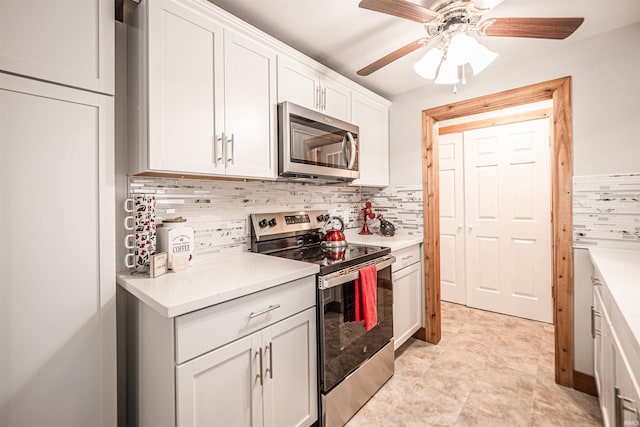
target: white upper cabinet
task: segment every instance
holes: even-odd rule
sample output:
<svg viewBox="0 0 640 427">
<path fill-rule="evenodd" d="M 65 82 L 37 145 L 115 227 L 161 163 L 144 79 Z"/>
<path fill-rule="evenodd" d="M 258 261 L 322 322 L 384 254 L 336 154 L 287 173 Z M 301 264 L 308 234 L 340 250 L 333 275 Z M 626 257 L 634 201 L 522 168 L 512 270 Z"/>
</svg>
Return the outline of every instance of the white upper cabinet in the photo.
<svg viewBox="0 0 640 427">
<path fill-rule="evenodd" d="M 345 121 L 350 122 L 350 109 L 351 91 L 347 86 L 330 77 L 325 75 L 320 71 L 307 64 L 293 60 L 283 56 L 278 56 L 278 102 L 288 101 L 307 108 L 321 112 L 329 116 Z"/>
<path fill-rule="evenodd" d="M 148 171 L 231 176 L 274 179 L 276 171 L 276 121 L 276 55 L 266 45 L 256 42 L 225 27 L 209 4 L 184 0 L 166 0 L 141 3 L 128 20 L 131 29 L 142 28 L 139 35 L 131 35 L 129 41 L 134 63 L 130 65 L 134 75 L 130 82 L 130 94 L 133 99 L 130 110 L 141 115 L 131 125 L 132 140 L 139 142 L 133 151 L 131 173 L 138 173 Z M 146 106 L 148 126 L 144 124 Z M 145 95 L 145 82 L 148 82 L 148 93 Z M 145 41 L 144 24 L 148 24 Z"/>
<path fill-rule="evenodd" d="M 114 0 L 68 0 L 62 1 L 0 0 L 0 71 L 4 71 L 88 90 L 109 94 L 114 94 L 114 57 L 115 11 Z"/>
<path fill-rule="evenodd" d="M 387 186 L 389 181 L 388 156 L 388 101 L 354 83 L 245 23 L 205 0 L 155 0 L 142 2 L 129 9 L 126 17 L 128 50 L 128 127 L 130 174 L 158 173 L 268 179 L 277 178 L 277 103 L 287 101 L 360 126 L 360 152 L 361 178 L 356 185 Z"/>
<path fill-rule="evenodd" d="M 261 177 L 270 178 L 275 176 L 277 168 L 276 159 L 277 125 L 276 86 L 276 56 L 274 52 L 240 34 L 225 30 L 225 98 L 224 109 L 225 113 L 226 165 L 228 174 L 238 176 Z"/>
<path fill-rule="evenodd" d="M 351 122 L 359 127 L 359 162 L 360 178 L 354 181 L 352 185 L 385 187 L 389 185 L 389 131 L 388 127 L 389 113 L 388 106 L 377 102 L 369 98 L 354 92 L 352 96 L 351 109 Z"/>
<path fill-rule="evenodd" d="M 148 63 L 149 169 L 164 171 L 179 171 L 206 174 L 224 173 L 224 159 L 222 155 L 223 93 L 222 80 L 223 29 L 214 20 L 196 10 L 189 9 L 175 2 L 157 2 L 147 2 L 148 12 Z"/>
</svg>

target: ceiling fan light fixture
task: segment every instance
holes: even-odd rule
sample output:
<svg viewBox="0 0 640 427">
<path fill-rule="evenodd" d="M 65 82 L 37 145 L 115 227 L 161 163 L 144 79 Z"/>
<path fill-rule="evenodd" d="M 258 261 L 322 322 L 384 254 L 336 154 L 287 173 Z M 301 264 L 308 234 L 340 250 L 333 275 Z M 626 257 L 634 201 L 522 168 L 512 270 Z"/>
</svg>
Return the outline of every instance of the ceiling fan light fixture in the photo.
<svg viewBox="0 0 640 427">
<path fill-rule="evenodd" d="M 476 39 L 467 35 L 466 33 L 459 33 L 452 37 L 447 50 L 447 60 L 448 60 L 459 66 L 468 63 L 471 56 L 474 55 L 480 46 Z"/>
<path fill-rule="evenodd" d="M 473 71 L 473 75 L 477 75 L 481 72 L 493 62 L 498 56 L 498 54 L 490 50 L 484 46 L 476 42 L 477 46 L 471 54 L 468 61 Z"/>
<path fill-rule="evenodd" d="M 443 61 L 440 65 L 437 76 L 434 83 L 439 84 L 455 84 L 459 82 L 458 65 L 447 59 Z"/>
<path fill-rule="evenodd" d="M 433 80 L 436 76 L 438 69 L 438 67 L 442 60 L 443 56 L 443 51 L 438 48 L 433 48 L 428 51 L 422 58 L 413 65 L 415 72 L 422 77 L 426 79 Z"/>
</svg>

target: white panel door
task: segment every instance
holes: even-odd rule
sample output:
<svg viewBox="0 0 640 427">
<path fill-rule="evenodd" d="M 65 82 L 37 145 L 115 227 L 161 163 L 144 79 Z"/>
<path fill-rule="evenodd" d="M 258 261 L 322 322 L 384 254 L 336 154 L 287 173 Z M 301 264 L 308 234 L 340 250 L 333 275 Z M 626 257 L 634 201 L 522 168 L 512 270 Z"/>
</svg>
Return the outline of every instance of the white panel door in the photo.
<svg viewBox="0 0 640 427">
<path fill-rule="evenodd" d="M 0 235 L 2 239 L 0 252 L 0 426 L 8 426 L 111 426 L 116 424 L 115 277 L 115 201 L 113 175 L 113 97 L 0 73 Z"/>
<path fill-rule="evenodd" d="M 462 133 L 440 135 L 438 143 L 439 156 L 440 234 L 441 300 L 462 304 L 466 304 L 465 267 L 465 243 L 464 224 L 465 220 L 464 191 L 464 174 L 463 137 Z"/>
<path fill-rule="evenodd" d="M 261 332 L 257 332 L 176 367 L 176 387 L 177 427 L 212 426 L 263 426 L 262 407 L 261 363 L 260 358 Z"/>
<path fill-rule="evenodd" d="M 549 125 L 548 118 L 464 132 L 466 232 L 467 288 L 467 305 L 478 308 L 546 322 L 552 322 L 551 278 L 552 273 L 550 212 L 551 208 L 549 158 Z"/>
<path fill-rule="evenodd" d="M 223 121 L 223 33 L 222 29 L 212 18 L 209 11 L 194 3 L 188 5 L 181 1 L 157 1 L 148 3 L 149 53 L 149 167 L 154 170 L 214 174 L 224 174 L 225 166 L 221 136 Z"/>
<path fill-rule="evenodd" d="M 226 175 L 269 178 L 276 178 L 276 143 L 277 139 L 276 118 L 276 54 L 266 47 L 225 29 L 225 132 L 227 143 L 225 149 Z"/>
</svg>

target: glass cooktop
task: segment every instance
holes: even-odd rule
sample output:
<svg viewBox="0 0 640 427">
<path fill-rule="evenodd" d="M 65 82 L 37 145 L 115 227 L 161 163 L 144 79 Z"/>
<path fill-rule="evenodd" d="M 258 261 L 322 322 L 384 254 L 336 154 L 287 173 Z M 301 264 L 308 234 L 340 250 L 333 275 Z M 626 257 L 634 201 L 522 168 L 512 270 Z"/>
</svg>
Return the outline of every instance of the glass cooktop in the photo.
<svg viewBox="0 0 640 427">
<path fill-rule="evenodd" d="M 341 248 L 323 248 L 319 245 L 310 246 L 292 249 L 271 253 L 271 255 L 289 259 L 313 263 L 320 265 L 320 275 L 328 274 L 337 271 L 346 267 L 369 261 L 390 253 L 390 249 L 385 247 L 354 244 L 349 244 L 345 247 Z"/>
</svg>

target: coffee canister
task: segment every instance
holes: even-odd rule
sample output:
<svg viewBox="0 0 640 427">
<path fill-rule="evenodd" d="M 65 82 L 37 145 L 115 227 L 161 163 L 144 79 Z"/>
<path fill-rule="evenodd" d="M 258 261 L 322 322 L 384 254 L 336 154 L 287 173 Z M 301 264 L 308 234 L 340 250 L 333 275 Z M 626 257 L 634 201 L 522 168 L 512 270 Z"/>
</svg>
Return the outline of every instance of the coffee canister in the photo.
<svg viewBox="0 0 640 427">
<path fill-rule="evenodd" d="M 181 218 L 164 219 L 162 223 L 157 229 L 157 234 L 158 252 L 167 252 L 168 256 L 167 264 L 169 269 L 178 270 L 192 265 L 194 244 L 194 230 L 190 227 L 186 226 L 186 219 Z"/>
</svg>

